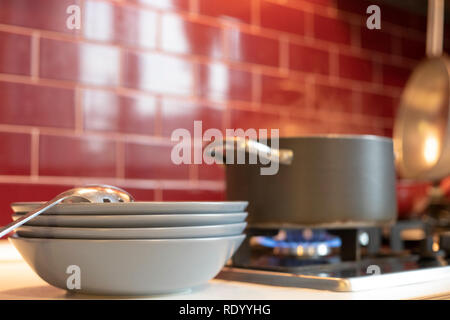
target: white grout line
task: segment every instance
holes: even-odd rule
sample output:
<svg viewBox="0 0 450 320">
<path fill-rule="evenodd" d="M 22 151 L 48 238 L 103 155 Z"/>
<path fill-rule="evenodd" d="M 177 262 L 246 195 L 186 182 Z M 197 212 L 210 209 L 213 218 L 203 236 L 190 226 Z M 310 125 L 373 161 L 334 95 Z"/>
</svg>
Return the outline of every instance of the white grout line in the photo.
<svg viewBox="0 0 450 320">
<path fill-rule="evenodd" d="M 31 164 L 30 171 L 31 179 L 35 180 L 38 178 L 39 172 L 39 133 L 40 135 L 39 129 L 33 128 L 31 132 L 31 155 L 30 166 Z"/>
<path fill-rule="evenodd" d="M 39 77 L 39 70 L 40 48 L 40 32 L 38 31 L 33 31 L 31 37 L 31 62 L 30 66 L 31 68 L 30 72 L 32 80 L 32 81 L 36 81 Z"/>
<path fill-rule="evenodd" d="M 121 178 L 101 177 L 73 177 L 51 176 L 40 176 L 33 180 L 30 176 L 14 176 L 0 175 L 0 183 L 7 184 L 33 184 L 70 186 L 92 184 L 101 182 L 112 185 L 118 185 L 125 188 L 148 189 L 161 189 L 184 190 L 189 190 L 220 191 L 225 191 L 225 181 L 214 181 L 202 180 L 194 183 L 188 180 L 153 180 Z"/>
</svg>

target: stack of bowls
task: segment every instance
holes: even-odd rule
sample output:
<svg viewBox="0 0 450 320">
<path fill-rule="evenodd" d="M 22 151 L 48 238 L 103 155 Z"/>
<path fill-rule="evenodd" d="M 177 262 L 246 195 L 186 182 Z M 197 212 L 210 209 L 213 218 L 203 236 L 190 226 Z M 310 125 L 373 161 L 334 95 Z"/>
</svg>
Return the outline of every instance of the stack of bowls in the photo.
<svg viewBox="0 0 450 320">
<path fill-rule="evenodd" d="M 18 228 L 10 240 L 33 270 L 44 280 L 54 286 L 64 289 L 89 294 L 114 295 L 147 295 L 173 293 L 199 286 L 214 278 L 244 240 L 244 234 L 247 202 L 132 202 L 128 203 L 63 203 L 57 205 Z M 12 218 L 16 220 L 26 213 L 39 207 L 42 203 L 28 203 L 12 203 L 13 214 Z"/>
</svg>

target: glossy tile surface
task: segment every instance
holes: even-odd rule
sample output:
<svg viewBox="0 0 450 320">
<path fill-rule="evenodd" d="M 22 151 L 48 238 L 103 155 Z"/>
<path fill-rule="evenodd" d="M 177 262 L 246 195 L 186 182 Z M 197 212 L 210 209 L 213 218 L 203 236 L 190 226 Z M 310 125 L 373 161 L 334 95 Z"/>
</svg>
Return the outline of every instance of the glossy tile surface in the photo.
<svg viewBox="0 0 450 320">
<path fill-rule="evenodd" d="M 117 5 L 102 1 L 86 1 L 84 7 L 85 28 L 83 30 L 84 36 L 88 39 L 107 42 L 125 46 L 144 48 L 155 48 L 158 26 L 158 16 L 155 11 L 145 10 L 140 10 L 132 6 Z"/>
<path fill-rule="evenodd" d="M 229 58 L 234 61 L 251 63 L 271 66 L 275 67 L 279 66 L 280 62 L 279 52 L 280 54 L 279 41 L 276 39 L 270 38 L 258 35 L 240 32 L 236 29 L 230 29 L 227 33 L 228 46 L 229 54 Z"/>
<path fill-rule="evenodd" d="M 29 75 L 31 72 L 31 38 L 28 36 L 4 32 L 0 32 L 0 73 L 7 73 L 25 75 Z"/>
<path fill-rule="evenodd" d="M 359 81 L 364 81 L 369 82 L 373 80 L 373 61 L 363 58 L 356 56 L 349 55 L 343 54 L 339 54 L 339 74 L 341 77 Z"/>
<path fill-rule="evenodd" d="M 423 41 L 414 40 L 414 39 L 403 38 L 401 39 L 402 51 L 402 55 L 403 55 L 407 57 L 415 59 L 419 59 L 419 60 L 424 58 L 426 53 L 425 44 Z M 445 43 L 448 43 L 448 41 L 444 40 Z"/>
<path fill-rule="evenodd" d="M 189 164 L 183 164 L 177 165 L 172 162 L 171 158 L 172 146 L 137 144 L 127 144 L 125 148 L 125 174 L 126 178 L 139 179 L 157 179 L 180 180 L 189 180 Z"/>
<path fill-rule="evenodd" d="M 352 113 L 352 109 L 354 105 L 353 100 L 353 94 L 352 90 L 340 88 L 328 85 L 315 85 L 315 109 L 323 111 L 335 112 Z"/>
<path fill-rule="evenodd" d="M 133 97 L 119 96 L 107 91 L 95 90 L 83 90 L 83 114 L 84 128 L 88 130 L 112 132 L 130 133 L 148 135 L 155 135 L 156 104 L 156 98 L 152 97 L 144 96 Z"/>
<path fill-rule="evenodd" d="M 31 158 L 31 135 L 18 133 L 4 133 L 0 132 L 0 175 L 26 175 L 30 174 Z"/>
<path fill-rule="evenodd" d="M 115 149 L 115 144 L 111 141 L 106 139 L 95 137 L 85 138 L 45 135 L 41 135 L 39 143 L 39 174 L 45 176 L 63 176 L 86 177 L 110 177 L 115 176 L 115 166 L 116 162 Z"/>
<path fill-rule="evenodd" d="M 215 128 L 221 130 L 223 126 L 222 122 L 224 110 L 219 107 L 212 107 L 200 104 L 185 101 L 176 99 L 164 99 L 161 103 L 161 117 L 162 135 L 170 138 L 175 129 L 185 129 L 189 131 L 192 137 L 194 136 L 194 121 L 201 122 L 201 133 L 211 128 Z"/>
<path fill-rule="evenodd" d="M 399 102 L 393 98 L 387 95 L 378 94 L 376 93 L 364 92 L 362 100 L 362 114 L 370 115 L 387 118 L 391 118 L 395 115 L 396 107 L 395 102 Z"/>
<path fill-rule="evenodd" d="M 406 82 L 411 74 L 412 70 L 410 68 L 406 68 L 402 67 L 392 64 L 384 64 L 382 67 L 383 79 L 383 83 L 387 85 L 394 86 L 401 88 L 405 86 Z"/>
<path fill-rule="evenodd" d="M 252 100 L 252 74 L 246 71 L 228 67 L 227 65 L 219 63 L 212 64 L 205 64 L 199 65 L 199 77 L 198 90 L 197 94 L 201 97 L 215 101 L 238 100 L 248 101 Z"/>
<path fill-rule="evenodd" d="M 0 225 L 6 225 L 12 221 L 11 216 L 13 212 L 10 207 L 10 203 L 26 201 L 47 201 L 53 198 L 59 194 L 73 187 L 73 186 L 52 185 L 42 184 L 29 184 L 7 183 L 0 183 L 0 213 Z"/>
<path fill-rule="evenodd" d="M 345 44 L 349 45 L 351 42 L 352 34 L 351 25 L 344 19 L 340 20 L 322 15 L 315 14 L 313 17 L 314 24 L 314 34 L 313 32 L 315 38 L 327 41 Z"/>
<path fill-rule="evenodd" d="M 185 54 L 200 55 L 215 58 L 221 58 L 223 55 L 223 31 L 218 27 L 187 20 L 178 15 L 168 14 L 164 14 L 161 18 L 161 46 L 162 50 L 170 52 Z"/>
<path fill-rule="evenodd" d="M 330 53 L 324 50 L 315 48 L 314 47 L 296 44 L 291 43 L 289 47 L 289 67 L 293 70 L 307 72 L 323 74 L 328 74 L 330 71 Z"/>
<path fill-rule="evenodd" d="M 383 30 L 370 30 L 363 26 L 361 28 L 361 47 L 365 49 L 370 50 L 376 51 L 384 53 L 388 53 L 392 52 L 397 44 L 401 40 L 397 36 Z"/>
<path fill-rule="evenodd" d="M 150 7 L 159 9 L 172 10 L 182 10 L 186 11 L 189 10 L 189 4 L 190 0 L 124 0 L 127 2 L 138 4 Z"/>
<path fill-rule="evenodd" d="M 163 200 L 166 201 L 222 201 L 226 198 L 224 192 L 204 190 L 163 190 Z"/>
<path fill-rule="evenodd" d="M 222 181 L 225 177 L 225 171 L 226 169 L 224 165 L 220 164 L 204 164 L 202 165 L 198 165 L 199 177 L 199 179 L 204 180 L 211 180 Z"/>
<path fill-rule="evenodd" d="M 159 93 L 185 95 L 189 95 L 193 94 L 195 77 L 195 64 L 186 60 L 176 57 L 168 56 L 156 53 L 151 53 L 147 54 L 141 53 L 134 53 L 128 51 L 124 53 L 123 68 L 123 85 L 130 88 Z"/>
<path fill-rule="evenodd" d="M 300 78 L 278 77 L 262 75 L 261 78 L 261 103 L 266 104 L 277 105 L 284 108 L 286 107 L 291 108 L 299 108 L 306 107 L 307 102 L 306 99 L 307 92 L 306 94 L 307 87 L 304 82 Z"/>
<path fill-rule="evenodd" d="M 73 29 L 68 29 L 66 25 L 66 21 L 69 16 L 66 12 L 67 8 L 71 5 L 81 5 L 81 0 L 41 0 L 37 1 L 33 0 L 2 0 L 0 6 L 1 6 L 0 15 L 0 23 L 4 24 L 24 27 L 41 30 L 54 31 L 75 35 L 79 33 L 79 30 Z"/>
<path fill-rule="evenodd" d="M 251 19 L 251 1 L 231 0 L 221 0 L 217 1 L 203 0 L 198 0 L 198 9 L 200 13 L 206 15 L 214 17 L 221 19 L 233 21 L 246 23 L 250 23 Z"/>
<path fill-rule="evenodd" d="M 308 14 L 301 10 L 287 7 L 282 5 L 267 1 L 261 1 L 260 8 L 260 22 L 261 26 L 267 28 L 294 34 L 300 36 L 304 34 L 306 26 L 307 20 L 311 18 Z"/>
<path fill-rule="evenodd" d="M 66 41 L 58 41 L 50 39 L 42 39 L 40 43 L 40 76 L 44 78 L 77 82 L 94 85 L 115 86 L 119 84 L 120 56 L 119 51 L 116 47 L 87 43 L 77 43 Z"/>
<path fill-rule="evenodd" d="M 46 86 L 15 83 L 0 81 L 0 124 L 53 127 L 66 128 L 74 128 L 75 124 L 75 95 L 73 90 Z"/>
<path fill-rule="evenodd" d="M 281 117 L 277 114 L 269 113 L 258 112 L 245 110 L 231 110 L 229 115 L 230 119 L 231 129 L 242 129 L 246 130 L 250 128 L 255 129 L 257 133 L 261 129 L 265 129 L 269 130 L 268 133 L 270 132 L 270 129 L 280 129 L 280 121 Z"/>
</svg>

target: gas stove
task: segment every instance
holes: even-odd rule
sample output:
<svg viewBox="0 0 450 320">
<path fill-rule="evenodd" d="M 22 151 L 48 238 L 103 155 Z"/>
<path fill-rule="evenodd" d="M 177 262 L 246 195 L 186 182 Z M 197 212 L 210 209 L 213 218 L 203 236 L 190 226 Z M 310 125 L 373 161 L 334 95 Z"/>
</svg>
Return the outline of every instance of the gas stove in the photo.
<svg viewBox="0 0 450 320">
<path fill-rule="evenodd" d="M 439 243 L 448 244 L 448 232 L 437 233 L 428 222 L 422 219 L 399 221 L 390 227 L 380 227 L 344 229 L 312 229 L 308 228 L 290 229 L 265 229 L 251 228 L 247 230 L 247 239 L 229 263 L 217 277 L 221 279 L 280 286 L 307 288 L 337 291 L 357 291 L 405 285 L 435 280 L 450 277 L 450 259 L 447 248 L 439 248 Z"/>
</svg>

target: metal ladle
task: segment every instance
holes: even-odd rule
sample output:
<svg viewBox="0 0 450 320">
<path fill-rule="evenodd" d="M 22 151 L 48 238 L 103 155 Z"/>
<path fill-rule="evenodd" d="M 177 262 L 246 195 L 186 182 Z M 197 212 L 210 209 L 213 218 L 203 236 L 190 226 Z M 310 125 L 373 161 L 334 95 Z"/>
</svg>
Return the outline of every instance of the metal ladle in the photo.
<svg viewBox="0 0 450 320">
<path fill-rule="evenodd" d="M 134 199 L 128 192 L 116 187 L 104 185 L 93 185 L 91 186 L 81 187 L 68 190 L 60 194 L 53 199 L 44 204 L 35 210 L 29 212 L 19 219 L 1 228 L 0 229 L 0 238 L 14 230 L 28 221 L 58 204 L 66 200 L 70 200 L 74 202 L 107 203 L 130 202 L 134 201 Z"/>
<path fill-rule="evenodd" d="M 428 0 L 427 53 L 428 58 L 420 63 L 411 75 L 402 94 L 401 100 L 394 124 L 394 149 L 399 172 L 402 178 L 437 182 L 450 174 L 450 58 L 443 54 L 444 4 L 444 0 Z"/>
</svg>

